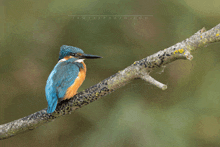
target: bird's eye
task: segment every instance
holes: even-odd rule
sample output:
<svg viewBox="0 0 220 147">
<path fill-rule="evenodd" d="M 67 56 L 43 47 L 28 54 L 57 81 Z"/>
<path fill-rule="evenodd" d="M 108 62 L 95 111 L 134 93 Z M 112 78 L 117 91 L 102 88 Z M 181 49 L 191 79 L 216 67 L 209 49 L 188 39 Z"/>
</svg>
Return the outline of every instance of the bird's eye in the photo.
<svg viewBox="0 0 220 147">
<path fill-rule="evenodd" d="M 75 56 L 75 53 L 72 53 L 72 56 Z"/>
</svg>

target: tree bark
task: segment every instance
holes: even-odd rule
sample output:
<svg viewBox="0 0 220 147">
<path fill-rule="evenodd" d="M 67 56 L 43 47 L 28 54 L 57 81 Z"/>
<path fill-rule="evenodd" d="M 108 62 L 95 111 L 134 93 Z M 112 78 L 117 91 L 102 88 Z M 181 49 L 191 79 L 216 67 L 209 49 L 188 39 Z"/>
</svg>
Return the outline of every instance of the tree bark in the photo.
<svg viewBox="0 0 220 147">
<path fill-rule="evenodd" d="M 140 78 L 164 90 L 168 87 L 164 84 L 159 82 L 154 79 L 148 74 L 155 69 L 165 65 L 178 59 L 185 59 L 192 60 L 193 58 L 190 52 L 205 45 L 219 41 L 220 41 L 220 24 L 219 24 L 208 31 L 203 28 L 189 38 L 170 47 L 160 51 L 139 61 L 136 61 L 131 65 L 106 79 L 91 87 L 77 94 L 73 97 L 71 99 L 62 101 L 58 104 L 55 112 L 51 114 L 46 113 L 46 108 L 42 110 L 30 115 L 20 119 L 10 122 L 6 124 L 0 125 L 0 140 L 8 138 L 18 134 L 25 131 L 34 129 L 39 126 L 45 123 L 52 121 L 61 116 L 68 114 L 81 107 L 99 99 L 100 98 L 110 93 L 123 86 L 131 81 L 136 78 Z"/>
</svg>

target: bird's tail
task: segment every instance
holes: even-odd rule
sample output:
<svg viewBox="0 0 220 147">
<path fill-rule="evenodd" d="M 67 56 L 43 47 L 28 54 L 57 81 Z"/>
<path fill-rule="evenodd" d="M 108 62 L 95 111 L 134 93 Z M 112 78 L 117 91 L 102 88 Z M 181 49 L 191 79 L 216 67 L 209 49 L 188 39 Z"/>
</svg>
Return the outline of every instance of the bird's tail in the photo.
<svg viewBox="0 0 220 147">
<path fill-rule="evenodd" d="M 57 104 L 57 99 L 51 99 L 50 103 L 49 101 L 48 104 L 47 113 L 53 113 L 55 111 Z"/>
</svg>

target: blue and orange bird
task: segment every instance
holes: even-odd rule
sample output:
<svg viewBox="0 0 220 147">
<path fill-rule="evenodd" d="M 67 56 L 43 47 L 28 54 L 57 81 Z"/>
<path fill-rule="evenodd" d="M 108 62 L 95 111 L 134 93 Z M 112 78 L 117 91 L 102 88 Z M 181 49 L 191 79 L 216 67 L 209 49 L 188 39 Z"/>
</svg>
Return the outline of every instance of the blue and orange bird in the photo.
<svg viewBox="0 0 220 147">
<path fill-rule="evenodd" d="M 72 97 L 76 94 L 78 89 L 81 85 L 85 79 L 86 75 L 86 66 L 84 62 L 82 61 L 85 59 L 91 59 L 102 58 L 102 57 L 94 55 L 86 54 L 84 54 L 83 50 L 79 49 L 80 48 L 64 45 L 60 47 L 60 50 L 58 62 L 50 74 L 47 81 L 45 89 L 46 97 L 48 104 L 47 113 L 52 113 L 55 111 L 58 101 L 59 99 L 59 101 L 71 98 Z"/>
</svg>

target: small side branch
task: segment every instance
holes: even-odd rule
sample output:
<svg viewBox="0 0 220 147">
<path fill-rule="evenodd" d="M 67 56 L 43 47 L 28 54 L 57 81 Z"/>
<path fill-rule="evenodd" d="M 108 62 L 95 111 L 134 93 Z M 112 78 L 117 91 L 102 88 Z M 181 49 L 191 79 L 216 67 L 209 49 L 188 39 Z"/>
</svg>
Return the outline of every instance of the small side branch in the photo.
<svg viewBox="0 0 220 147">
<path fill-rule="evenodd" d="M 141 79 L 145 80 L 145 81 L 150 83 L 163 90 L 166 90 L 167 89 L 167 85 L 166 85 L 162 83 L 161 83 L 153 78 L 149 75 L 146 74 L 142 76 L 141 75 Z"/>
<path fill-rule="evenodd" d="M 204 28 L 200 30 L 189 38 L 168 48 L 165 49 L 158 52 L 139 61 L 134 62 L 132 65 L 117 73 L 95 85 L 79 93 L 72 98 L 68 100 L 61 101 L 58 105 L 55 112 L 51 114 L 47 114 L 45 109 L 42 110 L 30 115 L 20 119 L 10 122 L 6 124 L 0 125 L 0 140 L 8 138 L 18 134 L 27 130 L 31 130 L 43 124 L 51 121 L 59 117 L 64 115 L 69 114 L 73 111 L 94 101 L 110 93 L 123 86 L 131 81 L 135 78 L 141 78 L 150 83 L 164 90 L 168 87 L 167 86 L 154 79 L 150 76 L 150 72 L 167 64 L 179 59 L 185 59 L 192 60 L 193 58 L 190 52 L 207 44 L 220 41 L 220 24 L 219 24 L 207 32 Z"/>
</svg>

